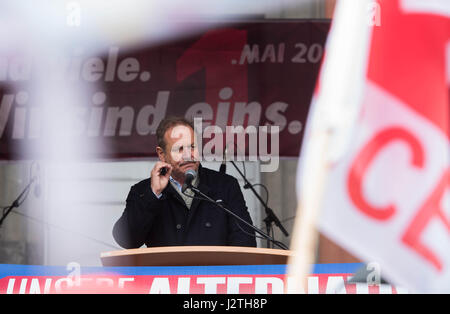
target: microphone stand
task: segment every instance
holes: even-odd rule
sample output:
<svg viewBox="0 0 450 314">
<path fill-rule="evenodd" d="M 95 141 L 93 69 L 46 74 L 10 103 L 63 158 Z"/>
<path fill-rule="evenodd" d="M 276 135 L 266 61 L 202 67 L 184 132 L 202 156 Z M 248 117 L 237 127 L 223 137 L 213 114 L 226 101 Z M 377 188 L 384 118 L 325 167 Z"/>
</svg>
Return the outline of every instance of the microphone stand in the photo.
<svg viewBox="0 0 450 314">
<path fill-rule="evenodd" d="M 289 248 L 282 243 L 275 240 L 274 239 L 243 219 L 224 206 L 223 206 L 221 201 L 216 201 L 211 198 L 202 192 L 191 184 L 190 184 L 186 187 L 189 188 L 196 194 L 200 196 L 210 202 L 213 203 L 238 220 L 254 230 L 256 232 L 263 236 L 269 243 L 271 242 L 273 243 L 282 249 L 287 250 Z"/>
<path fill-rule="evenodd" d="M 33 177 L 24 189 L 20 194 L 13 202 L 11 205 L 3 209 L 6 209 L 6 211 L 4 211 L 2 216 L 0 219 L 0 226 L 1 226 L 3 222 L 11 211 L 15 208 L 18 208 L 21 204 L 20 199 L 21 201 L 22 196 L 27 192 L 32 184 L 35 180 L 35 177 Z"/>
<path fill-rule="evenodd" d="M 264 220 L 266 227 L 267 233 L 271 234 L 270 233 L 271 228 L 273 222 L 281 230 L 286 237 L 290 236 L 289 235 L 285 228 L 283 226 L 280 221 L 271 208 L 268 207 L 261 197 L 256 191 L 253 186 L 247 179 L 245 176 L 237 166 L 234 162 L 235 161 L 229 160 L 244 180 L 245 183 L 244 188 L 250 188 L 257 198 L 261 203 L 264 207 L 267 216 Z M 267 245 L 268 248 L 270 245 L 270 240 L 268 240 Z"/>
</svg>

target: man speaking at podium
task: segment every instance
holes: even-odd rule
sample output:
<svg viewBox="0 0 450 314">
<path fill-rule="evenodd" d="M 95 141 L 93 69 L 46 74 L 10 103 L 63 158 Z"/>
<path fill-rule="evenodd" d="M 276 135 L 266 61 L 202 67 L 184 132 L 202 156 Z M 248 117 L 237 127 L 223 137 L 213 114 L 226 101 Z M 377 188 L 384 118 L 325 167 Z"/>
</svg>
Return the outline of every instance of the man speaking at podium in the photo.
<svg viewBox="0 0 450 314">
<path fill-rule="evenodd" d="M 125 248 L 138 248 L 144 244 L 148 247 L 165 246 L 198 245 L 229 246 L 247 246 L 256 247 L 255 235 L 254 231 L 213 203 L 197 197 L 191 189 L 183 189 L 187 177 L 192 185 L 208 196 L 215 200 L 222 200 L 222 204 L 245 221 L 252 224 L 251 218 L 247 209 L 243 195 L 236 179 L 229 175 L 205 168 L 200 165 L 198 149 L 195 142 L 194 131 L 192 123 L 183 118 L 171 117 L 162 120 L 157 129 L 156 133 L 158 145 L 156 149 L 159 158 L 152 170 L 150 178 L 133 185 L 126 200 L 126 207 L 122 215 L 113 227 L 113 235 L 117 243 Z"/>
</svg>

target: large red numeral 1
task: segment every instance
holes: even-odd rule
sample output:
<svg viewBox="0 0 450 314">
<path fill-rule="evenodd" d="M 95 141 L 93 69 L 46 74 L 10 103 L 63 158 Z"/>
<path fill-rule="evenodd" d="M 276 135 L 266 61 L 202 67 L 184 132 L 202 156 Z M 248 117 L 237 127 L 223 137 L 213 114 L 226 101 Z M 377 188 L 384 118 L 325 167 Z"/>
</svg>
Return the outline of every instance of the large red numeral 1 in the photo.
<svg viewBox="0 0 450 314">
<path fill-rule="evenodd" d="M 180 81 L 184 80 L 189 76 L 201 70 L 205 69 L 206 82 L 205 91 L 205 101 L 210 104 L 216 117 L 215 124 L 219 126 L 231 125 L 232 121 L 233 104 L 237 101 L 248 102 L 248 74 L 247 65 L 239 65 L 239 60 L 242 49 L 247 42 L 247 31 L 228 28 L 226 29 L 214 30 L 206 33 L 190 47 L 185 52 L 177 61 L 177 80 Z M 220 90 L 222 92 L 219 97 Z"/>
</svg>

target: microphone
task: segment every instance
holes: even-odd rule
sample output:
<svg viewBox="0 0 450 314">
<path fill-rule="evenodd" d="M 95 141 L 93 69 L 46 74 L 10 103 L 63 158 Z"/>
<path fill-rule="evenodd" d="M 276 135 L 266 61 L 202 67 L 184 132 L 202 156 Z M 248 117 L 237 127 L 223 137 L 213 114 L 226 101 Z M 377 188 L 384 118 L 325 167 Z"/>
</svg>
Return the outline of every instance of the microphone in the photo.
<svg viewBox="0 0 450 314">
<path fill-rule="evenodd" d="M 190 169 L 185 172 L 185 178 L 184 183 L 182 187 L 182 193 L 184 193 L 186 189 L 191 187 L 192 185 L 192 181 L 197 177 L 197 173 L 195 170 L 191 169 Z"/>
<path fill-rule="evenodd" d="M 220 174 L 221 173 L 226 173 L 226 156 L 227 148 L 225 148 L 223 154 L 223 159 L 219 169 Z"/>
<path fill-rule="evenodd" d="M 226 164 L 227 160 L 226 157 L 228 145 L 228 143 L 225 147 L 223 154 L 223 159 L 219 169 L 220 174 L 221 173 L 226 173 Z"/>
<path fill-rule="evenodd" d="M 159 173 L 161 176 L 165 176 L 167 172 L 168 171 L 166 167 L 162 167 L 161 169 L 160 167 Z"/>
</svg>

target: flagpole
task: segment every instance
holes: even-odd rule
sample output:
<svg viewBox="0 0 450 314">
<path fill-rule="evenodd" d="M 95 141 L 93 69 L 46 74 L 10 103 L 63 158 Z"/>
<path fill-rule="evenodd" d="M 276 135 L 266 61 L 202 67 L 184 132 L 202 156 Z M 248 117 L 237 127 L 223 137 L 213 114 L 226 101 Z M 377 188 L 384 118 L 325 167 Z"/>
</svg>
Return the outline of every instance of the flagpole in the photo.
<svg viewBox="0 0 450 314">
<path fill-rule="evenodd" d="M 298 194 L 299 199 L 290 248 L 292 252 L 288 260 L 287 271 L 288 285 L 286 293 L 305 293 L 307 289 L 307 278 L 311 271 L 315 260 L 318 237 L 317 223 L 327 182 L 327 176 L 332 164 L 342 157 L 347 146 L 349 138 L 358 115 L 363 93 L 369 47 L 370 32 L 368 10 L 371 0 L 339 0 L 336 5 L 334 18 L 327 41 L 326 54 L 319 78 L 319 90 L 312 103 L 311 107 L 299 162 L 299 168 L 297 176 Z"/>
<path fill-rule="evenodd" d="M 303 195 L 297 207 L 297 215 L 292 236 L 291 249 L 292 252 L 288 261 L 288 278 L 293 278 L 289 282 L 289 292 L 296 293 L 305 293 L 307 290 L 307 277 L 311 270 L 311 266 L 314 262 L 315 258 L 318 239 L 318 233 L 315 226 L 319 214 L 320 202 L 324 188 L 325 180 L 327 169 L 324 158 L 312 160 L 313 156 L 325 156 L 329 138 L 327 134 L 321 132 L 316 134 L 311 134 L 311 139 L 318 145 L 314 149 L 317 153 L 309 154 L 307 164 L 311 166 L 310 171 L 312 180 L 302 190 L 301 195 Z"/>
</svg>

